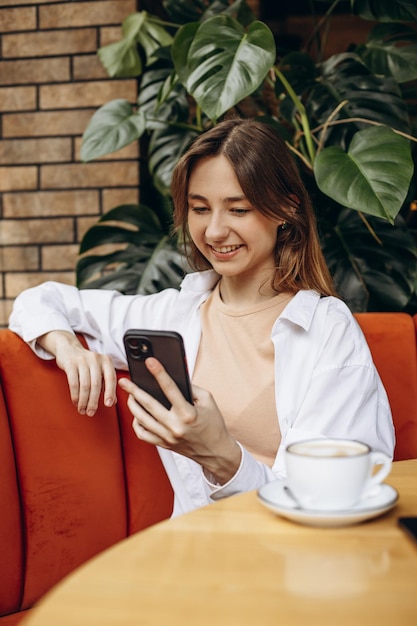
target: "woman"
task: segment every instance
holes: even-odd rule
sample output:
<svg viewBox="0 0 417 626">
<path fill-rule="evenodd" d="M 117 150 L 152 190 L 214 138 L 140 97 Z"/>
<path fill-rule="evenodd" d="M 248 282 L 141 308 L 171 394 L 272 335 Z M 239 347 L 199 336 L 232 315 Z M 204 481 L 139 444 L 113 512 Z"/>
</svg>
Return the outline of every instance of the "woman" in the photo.
<svg viewBox="0 0 417 626">
<path fill-rule="evenodd" d="M 175 330 L 183 334 L 193 387 L 194 405 L 187 402 L 156 358 L 146 359 L 147 366 L 173 405 L 169 411 L 126 378 L 118 383 L 128 392 L 135 433 L 141 439 L 157 446 L 175 492 L 174 515 L 232 494 L 256 488 L 285 473 L 283 451 L 290 442 L 311 437 L 332 437 L 358 439 L 392 456 L 395 442 L 389 403 L 362 333 L 346 305 L 337 298 L 319 245 L 314 212 L 294 162 L 283 141 L 270 126 L 251 120 L 234 119 L 222 122 L 199 137 L 177 164 L 172 181 L 175 229 L 182 234 L 188 258 L 197 271 L 185 277 L 180 290 L 170 289 L 148 296 L 128 296 L 105 290 L 85 290 L 50 282 L 24 292 L 16 299 L 9 325 L 43 358 L 56 358 L 58 366 L 66 372 L 72 400 L 82 414 L 94 415 L 103 388 L 105 405 L 110 406 L 116 401 L 115 367 L 127 368 L 122 336 L 129 327 Z M 73 333 L 84 332 L 91 350 L 85 350 Z"/>
</svg>

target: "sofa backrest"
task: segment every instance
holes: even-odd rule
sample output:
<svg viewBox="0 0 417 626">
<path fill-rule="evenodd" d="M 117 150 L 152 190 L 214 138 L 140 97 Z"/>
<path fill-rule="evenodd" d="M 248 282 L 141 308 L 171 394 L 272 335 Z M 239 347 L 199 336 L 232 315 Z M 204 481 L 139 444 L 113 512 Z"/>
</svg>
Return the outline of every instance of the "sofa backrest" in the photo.
<svg viewBox="0 0 417 626">
<path fill-rule="evenodd" d="M 417 359 L 416 338 L 417 316 L 413 317 L 405 313 L 378 313 L 362 313 L 355 316 L 364 333 L 371 351 L 374 361 L 386 390 L 391 405 L 396 435 L 396 444 L 394 456 L 394 460 L 403 460 L 411 458 L 417 458 Z"/>
<path fill-rule="evenodd" d="M 172 490 L 155 448 L 137 439 L 131 427 L 132 417 L 126 406 L 126 397 L 121 389 L 117 406 L 110 409 L 101 406 L 94 418 L 79 415 L 70 399 L 65 374 L 57 368 L 54 361 L 41 361 L 13 332 L 0 330 L 0 460 L 0 497 L 2 512 L 0 516 L 0 615 L 29 607 L 66 574 L 96 554 L 125 537 L 169 516 L 172 510 L 173 498 Z"/>
</svg>

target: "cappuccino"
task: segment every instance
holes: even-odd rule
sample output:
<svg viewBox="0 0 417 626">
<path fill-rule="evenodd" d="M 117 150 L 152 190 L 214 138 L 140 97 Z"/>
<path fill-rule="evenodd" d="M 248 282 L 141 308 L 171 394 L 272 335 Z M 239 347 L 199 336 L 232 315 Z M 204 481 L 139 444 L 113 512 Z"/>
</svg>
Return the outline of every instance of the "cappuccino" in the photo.
<svg viewBox="0 0 417 626">
<path fill-rule="evenodd" d="M 361 499 L 365 498 L 386 478 L 391 468 L 391 459 L 382 453 L 373 451 L 364 443 L 350 440 L 330 439 L 315 439 L 294 443 L 288 446 L 285 454 L 288 486 L 302 507 L 309 510 L 336 511 L 346 510 L 355 506 Z M 380 466 L 378 470 L 374 473 L 375 466 Z"/>
</svg>

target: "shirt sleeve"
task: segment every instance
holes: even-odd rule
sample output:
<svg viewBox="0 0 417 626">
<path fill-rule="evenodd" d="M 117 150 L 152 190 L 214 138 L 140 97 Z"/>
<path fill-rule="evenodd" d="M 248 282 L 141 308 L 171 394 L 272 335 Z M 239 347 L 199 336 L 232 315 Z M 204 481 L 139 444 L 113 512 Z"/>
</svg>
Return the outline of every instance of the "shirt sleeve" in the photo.
<svg viewBox="0 0 417 626">
<path fill-rule="evenodd" d="M 285 426 L 282 430 L 283 437 L 274 468 L 277 471 L 285 471 L 284 457 L 284 449 L 292 442 L 313 437 L 344 438 L 362 441 L 375 450 L 393 456 L 395 441 L 393 421 L 387 395 L 373 361 L 365 337 L 351 314 L 340 307 L 337 311 L 327 316 L 320 335 L 317 331 L 314 340 L 310 342 L 310 352 L 298 366 L 300 371 L 304 370 L 298 378 L 296 402 L 288 397 L 281 398 L 282 402 L 281 409 L 284 414 Z M 301 343 L 297 347 L 303 356 L 307 348 Z M 306 341 L 309 333 L 305 333 Z"/>
<path fill-rule="evenodd" d="M 257 460 L 237 441 L 242 453 L 240 466 L 234 476 L 226 483 L 222 485 L 216 483 L 213 477 L 203 475 L 210 499 L 214 501 L 225 497 L 260 488 L 265 483 L 278 478 L 278 477 L 269 467 Z"/>
</svg>

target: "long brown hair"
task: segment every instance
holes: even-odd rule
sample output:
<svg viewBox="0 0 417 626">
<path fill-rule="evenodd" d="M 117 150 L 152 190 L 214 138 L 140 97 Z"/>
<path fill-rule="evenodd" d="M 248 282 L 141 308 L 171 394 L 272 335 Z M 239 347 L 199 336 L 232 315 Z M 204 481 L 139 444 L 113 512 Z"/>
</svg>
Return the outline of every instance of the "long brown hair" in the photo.
<svg viewBox="0 0 417 626">
<path fill-rule="evenodd" d="M 250 119 L 233 118 L 222 122 L 199 136 L 178 162 L 173 173 L 171 189 L 174 206 L 174 230 L 181 234 L 189 263 L 196 270 L 208 269 L 212 266 L 199 251 L 190 237 L 187 224 L 188 218 L 188 191 L 189 179 L 193 168 L 200 159 L 222 154 L 228 159 L 236 175 L 245 197 L 259 212 L 274 221 L 273 227 L 277 229 L 275 256 L 276 268 L 272 287 L 278 292 L 296 293 L 299 289 L 314 289 L 322 295 L 335 295 L 333 283 L 320 246 L 315 213 L 309 196 L 302 181 L 296 164 L 291 153 L 282 139 L 270 125 Z M 285 222 L 284 228 L 276 226 L 277 222 Z"/>
</svg>

